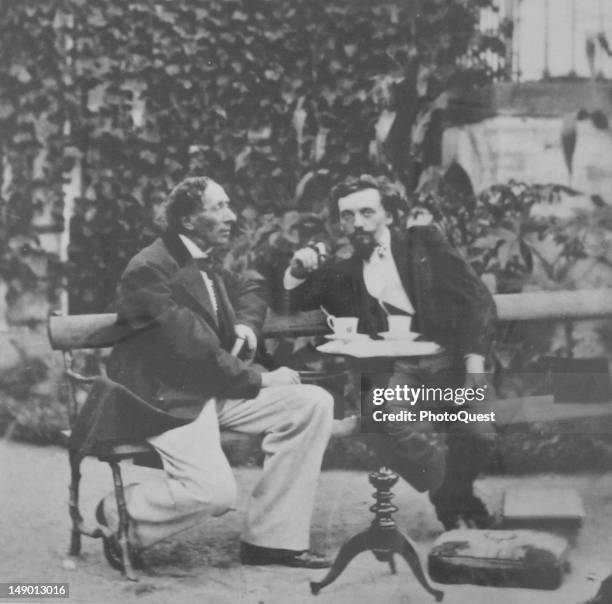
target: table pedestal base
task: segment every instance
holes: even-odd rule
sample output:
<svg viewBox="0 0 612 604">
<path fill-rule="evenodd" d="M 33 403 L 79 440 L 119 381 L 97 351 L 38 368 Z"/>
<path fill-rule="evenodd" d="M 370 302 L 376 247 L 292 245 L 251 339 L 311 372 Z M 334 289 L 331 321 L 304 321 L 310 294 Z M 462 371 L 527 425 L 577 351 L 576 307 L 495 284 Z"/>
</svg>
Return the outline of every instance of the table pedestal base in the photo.
<svg viewBox="0 0 612 604">
<path fill-rule="evenodd" d="M 390 502 L 394 494 L 389 490 L 397 483 L 398 475 L 383 467 L 377 472 L 370 473 L 369 481 L 377 489 L 373 496 L 377 502 L 369 509 L 375 513 L 375 518 L 368 529 L 354 536 L 342 546 L 333 564 L 328 573 L 322 581 L 310 583 L 311 592 L 315 595 L 324 587 L 332 583 L 342 572 L 354 557 L 363 552 L 370 550 L 379 561 L 388 563 L 392 574 L 396 573 L 394 554 L 401 555 L 406 561 L 417 579 L 426 591 L 432 595 L 438 603 L 443 600 L 444 593 L 431 587 L 425 575 L 416 551 L 410 540 L 397 530 L 392 514 L 399 509 Z"/>
</svg>

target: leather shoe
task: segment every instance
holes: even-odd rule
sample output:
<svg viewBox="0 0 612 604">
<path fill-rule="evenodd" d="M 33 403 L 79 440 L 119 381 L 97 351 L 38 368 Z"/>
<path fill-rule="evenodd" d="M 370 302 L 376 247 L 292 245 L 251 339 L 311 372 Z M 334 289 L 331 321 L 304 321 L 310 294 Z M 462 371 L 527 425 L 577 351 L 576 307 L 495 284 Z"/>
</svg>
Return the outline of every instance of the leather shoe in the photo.
<svg viewBox="0 0 612 604">
<path fill-rule="evenodd" d="M 121 548 L 116 534 L 114 533 L 108 537 L 102 534 L 103 546 L 103 551 L 106 559 L 110 566 L 117 570 L 123 571 L 124 567 Z M 140 552 L 128 543 L 128 554 L 132 562 L 132 567 L 137 570 L 144 568 L 144 563 Z M 97 507 L 95 513 L 96 520 L 98 524 L 108 529 L 108 522 L 104 513 L 104 501 L 102 498 Z"/>
<path fill-rule="evenodd" d="M 242 565 L 279 565 L 298 568 L 321 569 L 331 567 L 332 561 L 328 558 L 315 552 L 308 550 L 292 550 L 261 547 L 241 541 L 240 558 Z"/>
<path fill-rule="evenodd" d="M 447 510 L 442 512 L 438 511 L 438 517 L 446 531 L 462 528 L 483 529 L 490 528 L 494 523 L 494 518 L 488 512 L 480 501 L 482 507 L 478 509 L 474 509 L 458 511 Z"/>
</svg>

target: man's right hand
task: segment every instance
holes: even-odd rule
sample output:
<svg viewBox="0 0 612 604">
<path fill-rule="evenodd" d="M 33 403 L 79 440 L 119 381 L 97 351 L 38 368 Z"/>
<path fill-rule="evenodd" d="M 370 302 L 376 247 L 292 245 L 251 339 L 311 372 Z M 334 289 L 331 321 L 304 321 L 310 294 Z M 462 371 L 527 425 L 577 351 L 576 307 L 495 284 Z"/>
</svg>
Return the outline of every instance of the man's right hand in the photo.
<svg viewBox="0 0 612 604">
<path fill-rule="evenodd" d="M 269 372 L 265 372 L 261 374 L 262 381 L 261 386 L 263 388 L 277 386 L 293 385 L 302 383 L 298 372 L 287 367 L 281 367 Z"/>
<path fill-rule="evenodd" d="M 303 279 L 310 273 L 320 267 L 323 262 L 327 259 L 327 251 L 324 243 L 316 243 L 302 248 L 296 251 L 291 259 L 290 268 L 290 273 L 294 278 Z"/>
</svg>

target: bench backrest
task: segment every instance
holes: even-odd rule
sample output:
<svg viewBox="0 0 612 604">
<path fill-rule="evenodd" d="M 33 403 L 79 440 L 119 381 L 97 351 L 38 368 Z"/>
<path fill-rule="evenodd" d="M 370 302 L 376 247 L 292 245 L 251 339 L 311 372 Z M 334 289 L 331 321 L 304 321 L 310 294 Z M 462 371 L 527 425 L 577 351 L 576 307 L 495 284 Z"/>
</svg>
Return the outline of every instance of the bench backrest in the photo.
<svg viewBox="0 0 612 604">
<path fill-rule="evenodd" d="M 608 317 L 612 316 L 612 289 L 596 289 L 592 290 L 537 292 L 514 294 L 499 294 L 494 296 L 500 321 L 555 320 L 563 320 L 568 321 Z M 53 349 L 65 351 L 87 348 L 102 348 L 111 346 L 116 342 L 130 334 L 130 327 L 117 323 L 117 317 L 114 313 L 100 314 L 57 316 L 50 316 L 48 326 L 49 341 Z M 269 314 L 264 325 L 263 334 L 265 338 L 307 336 L 324 334 L 329 331 L 323 314 L 319 311 L 311 311 L 288 315 Z"/>
<path fill-rule="evenodd" d="M 131 331 L 129 326 L 117 322 L 117 315 L 112 312 L 102 314 L 64 315 L 50 315 L 48 322 L 48 335 L 51 346 L 54 350 L 66 351 L 89 348 L 102 348 L 109 347 L 129 335 Z M 279 315 L 271 313 L 267 319 L 263 330 L 265 338 L 308 336 L 321 334 L 329 332 L 323 314 L 319 311 L 310 311 L 291 315 Z"/>
</svg>

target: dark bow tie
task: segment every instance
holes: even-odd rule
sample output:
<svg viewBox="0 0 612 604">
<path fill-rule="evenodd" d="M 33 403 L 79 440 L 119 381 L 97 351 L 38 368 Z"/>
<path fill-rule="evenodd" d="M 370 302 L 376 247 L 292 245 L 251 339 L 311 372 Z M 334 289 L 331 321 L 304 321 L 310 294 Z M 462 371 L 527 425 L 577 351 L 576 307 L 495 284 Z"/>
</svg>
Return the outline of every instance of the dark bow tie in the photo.
<svg viewBox="0 0 612 604">
<path fill-rule="evenodd" d="M 208 273 L 218 272 L 219 268 L 218 262 L 214 258 L 210 256 L 195 258 L 194 261 L 199 270 Z"/>
<path fill-rule="evenodd" d="M 388 256 L 389 250 L 386 244 L 382 243 L 378 243 L 373 250 L 370 259 L 374 258 L 376 256 L 380 258 L 384 258 Z"/>
</svg>

